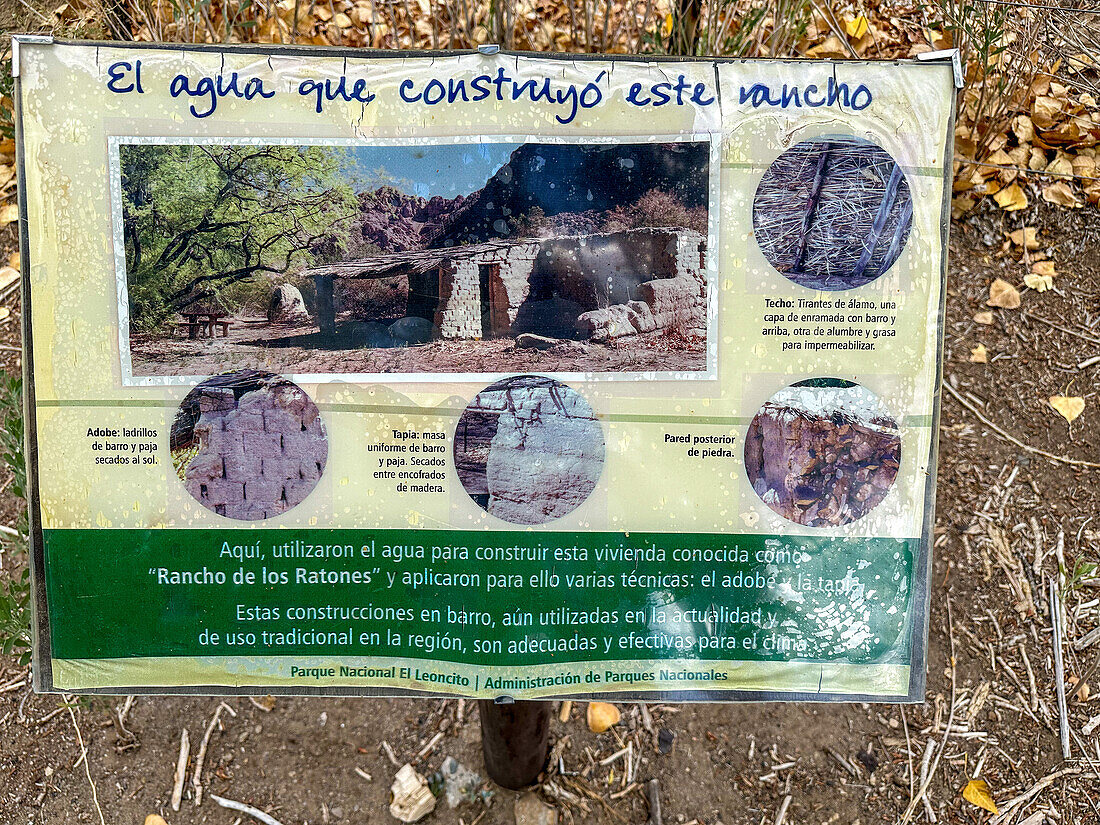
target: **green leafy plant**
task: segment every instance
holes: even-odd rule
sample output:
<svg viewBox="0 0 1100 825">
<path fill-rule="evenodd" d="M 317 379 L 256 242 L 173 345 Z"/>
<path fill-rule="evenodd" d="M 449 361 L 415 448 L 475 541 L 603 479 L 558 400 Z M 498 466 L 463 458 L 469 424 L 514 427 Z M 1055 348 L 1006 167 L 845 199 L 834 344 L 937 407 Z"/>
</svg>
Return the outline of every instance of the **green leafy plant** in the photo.
<svg viewBox="0 0 1100 825">
<path fill-rule="evenodd" d="M 17 535 L 4 537 L 5 548 L 16 565 L 10 576 L 0 584 L 0 652 L 6 655 L 16 654 L 23 665 L 31 659 L 31 636 L 30 585 L 26 538 L 28 531 L 27 515 L 25 509 L 20 514 L 15 528 Z M 27 477 L 25 459 L 22 395 L 22 379 L 8 375 L 1 375 L 0 382 L 0 460 L 13 477 L 6 491 L 19 501 L 26 501 Z"/>
<path fill-rule="evenodd" d="M 311 260 L 314 246 L 338 244 L 346 235 L 346 222 L 355 215 L 357 204 L 342 169 L 347 153 L 326 147 L 226 146 L 125 146 L 121 152 L 123 219 L 131 320 L 138 329 L 155 329 L 173 313 L 200 301 L 225 306 L 232 287 L 237 286 L 237 302 L 250 299 L 239 286 L 250 283 L 264 291 L 263 277 L 286 275 L 294 266 Z M 268 285 L 262 299 L 271 293 Z"/>
<path fill-rule="evenodd" d="M 1098 569 L 1098 565 L 1094 563 L 1088 562 L 1083 559 L 1077 559 L 1074 564 L 1072 570 L 1066 571 L 1066 576 L 1065 585 L 1062 594 L 1063 599 L 1069 595 L 1081 589 L 1090 579 L 1094 578 Z"/>
<path fill-rule="evenodd" d="M 6 67 L 0 74 L 0 140 L 14 138 L 14 114 L 12 101 L 14 100 L 14 79 Z M 0 65 L 6 65 L 10 59 L 10 48 L 0 55 Z"/>
</svg>

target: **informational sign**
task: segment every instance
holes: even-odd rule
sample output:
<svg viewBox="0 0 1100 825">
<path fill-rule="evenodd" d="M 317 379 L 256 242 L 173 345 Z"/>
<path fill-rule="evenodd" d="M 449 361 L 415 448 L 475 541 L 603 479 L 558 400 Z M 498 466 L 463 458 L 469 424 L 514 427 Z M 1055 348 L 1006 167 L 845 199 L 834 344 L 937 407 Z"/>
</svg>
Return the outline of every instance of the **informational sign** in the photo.
<svg viewBox="0 0 1100 825">
<path fill-rule="evenodd" d="M 392 54 L 286 48 L 70 43 L 22 37 L 16 55 L 36 634 L 35 683 L 40 690 L 393 695 L 915 701 L 923 694 L 954 89 L 950 61 L 869 63 L 534 56 L 498 53 Z"/>
</svg>

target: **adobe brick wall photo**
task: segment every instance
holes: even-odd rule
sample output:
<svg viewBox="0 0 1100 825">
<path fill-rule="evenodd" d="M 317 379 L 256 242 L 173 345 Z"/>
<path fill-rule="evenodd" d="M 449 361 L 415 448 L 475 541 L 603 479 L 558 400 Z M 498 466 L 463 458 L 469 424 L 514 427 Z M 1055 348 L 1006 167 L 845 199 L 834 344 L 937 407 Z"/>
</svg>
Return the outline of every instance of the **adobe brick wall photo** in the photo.
<svg viewBox="0 0 1100 825">
<path fill-rule="evenodd" d="M 185 466 L 184 483 L 189 493 L 206 508 L 220 515 L 239 520 L 263 520 L 287 511 L 305 499 L 319 482 L 327 461 L 328 447 L 325 431 L 317 407 L 304 391 L 289 382 L 284 381 L 265 385 L 242 393 L 230 387 L 197 387 L 199 416 L 194 425 L 194 440 L 199 449 Z"/>
</svg>

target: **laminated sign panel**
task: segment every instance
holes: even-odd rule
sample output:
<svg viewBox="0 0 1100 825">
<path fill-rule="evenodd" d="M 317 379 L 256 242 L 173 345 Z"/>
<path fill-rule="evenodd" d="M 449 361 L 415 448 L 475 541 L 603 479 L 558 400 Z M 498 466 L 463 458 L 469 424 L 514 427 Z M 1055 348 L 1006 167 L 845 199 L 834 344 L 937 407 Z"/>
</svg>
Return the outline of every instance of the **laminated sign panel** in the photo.
<svg viewBox="0 0 1100 825">
<path fill-rule="evenodd" d="M 556 697 L 919 701 L 923 696 L 955 76 L 950 54 L 912 62 L 810 62 L 471 53 L 398 54 L 284 47 L 165 46 L 17 38 L 15 51 L 35 617 L 35 686 L 56 691 Z"/>
</svg>

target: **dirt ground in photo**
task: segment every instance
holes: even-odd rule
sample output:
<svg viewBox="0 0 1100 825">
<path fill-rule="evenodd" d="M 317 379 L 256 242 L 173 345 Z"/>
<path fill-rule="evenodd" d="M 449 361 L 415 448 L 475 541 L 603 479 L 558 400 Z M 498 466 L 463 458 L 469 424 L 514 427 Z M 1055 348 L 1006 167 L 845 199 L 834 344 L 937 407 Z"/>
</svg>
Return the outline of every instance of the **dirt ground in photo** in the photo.
<svg viewBox="0 0 1100 825">
<path fill-rule="evenodd" d="M 597 372 L 698 371 L 706 369 L 705 344 L 700 340 L 686 339 L 674 334 L 640 337 L 604 343 L 565 341 L 545 349 L 519 347 L 513 337 L 480 340 L 436 340 L 422 345 L 403 347 L 363 347 L 351 341 L 346 333 L 323 345 L 316 325 L 269 324 L 258 319 L 244 319 L 230 326 L 227 336 L 191 339 L 185 336 L 166 338 L 135 336 L 132 373 L 136 376 L 205 376 L 236 369 L 260 369 L 279 374 L 478 373 L 517 372 Z"/>
<path fill-rule="evenodd" d="M 1088 776 L 1098 762 L 1096 735 L 1081 733 L 1088 719 L 1097 715 L 1100 644 L 1082 642 L 1099 624 L 1096 584 L 1071 579 L 1077 561 L 1095 560 L 1100 534 L 1100 470 L 1046 458 L 1035 450 L 1080 461 L 1100 462 L 1100 397 L 1096 396 L 1100 346 L 1100 219 L 1093 210 L 1069 211 L 1040 206 L 1024 214 L 986 211 L 953 227 L 947 314 L 926 702 L 912 706 L 844 704 L 670 705 L 623 706 L 623 722 L 600 736 L 588 732 L 581 702 L 564 723 L 555 717 L 550 731 L 560 755 L 538 793 L 562 812 L 563 823 L 644 823 L 648 814 L 643 782 L 659 780 L 665 825 L 772 823 L 788 797 L 786 823 L 895 823 L 911 801 L 925 752 L 941 753 L 927 796 L 940 824 L 988 823 L 988 817 L 960 796 L 978 767 L 1010 824 L 1049 810 L 1063 823 L 1095 823 L 1100 784 Z M 431 775 L 448 755 L 482 773 L 476 710 L 469 701 L 280 698 L 269 703 L 238 697 L 224 700 L 236 715 L 221 711 L 224 730 L 212 731 L 203 773 L 207 792 L 255 805 L 286 825 L 396 822 L 387 811 L 390 784 L 397 769 L 387 752 Z M 181 730 L 189 730 L 193 754 L 222 699 L 138 697 L 121 723 L 122 697 L 78 698 L 71 717 L 60 696 L 34 696 L 26 685 L 27 671 L 5 657 L 0 660 L 0 823 L 98 823 L 91 786 L 109 824 L 137 825 L 155 811 L 172 824 L 232 825 L 239 816 L 206 800 L 195 808 L 189 786 L 179 813 L 169 807 Z M 975 323 L 995 277 L 1019 284 L 1026 268 L 1002 249 L 1006 233 L 1025 224 L 1038 228 L 1060 271 L 1052 292 L 1024 291 L 1021 309 L 993 310 L 992 324 Z M 1070 691 L 1068 709 L 1074 759 L 1061 759 L 1046 581 L 1057 580 L 1060 559 L 1066 572 L 1066 672 L 1091 688 Z M 515 793 L 494 787 L 490 806 L 468 801 L 451 811 L 443 802 L 423 823 L 512 825 Z M 13 314 L 0 324 L 0 366 L 18 370 L 18 305 L 8 302 Z M 1059 394 L 1084 396 L 1086 411 L 1070 426 L 1046 401 Z M 601 764 L 628 744 L 640 755 L 632 786 L 624 781 L 623 757 Z M 461 357 L 441 346 L 387 352 L 400 358 Z M 539 360 L 557 356 L 525 351 L 530 370 L 548 370 Z M 0 516 L 12 524 L 16 503 L 0 497 Z M 228 368 L 211 351 L 206 373 Z M 978 343 L 987 349 L 987 364 L 970 360 Z M 0 236 L 5 256 L 14 242 L 10 226 Z M 640 357 L 635 353 L 608 348 L 609 358 Z M 82 758 L 74 718 L 88 751 Z M 4 572 L 10 576 L 13 562 L 5 553 Z M 920 805 L 914 822 L 928 821 Z"/>
</svg>

